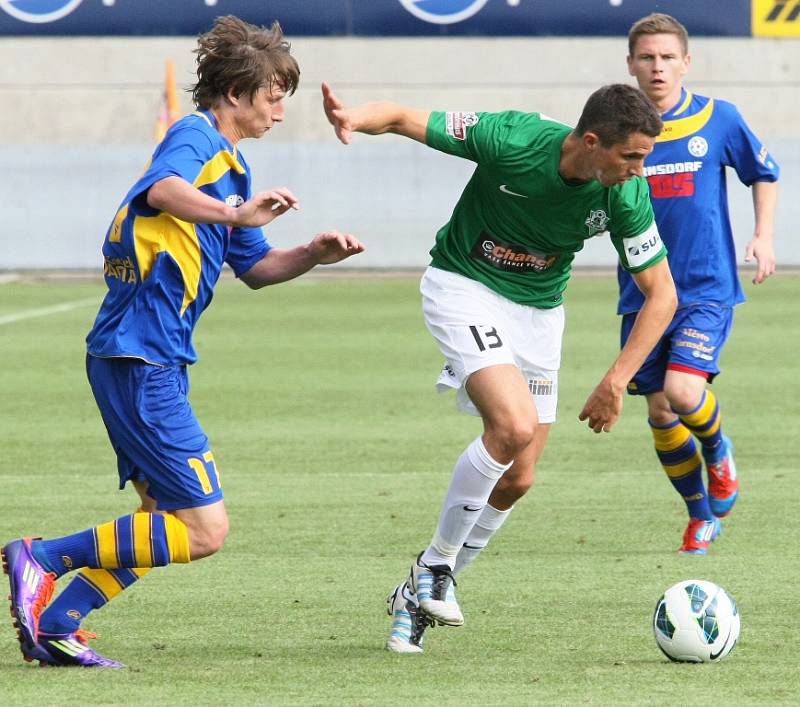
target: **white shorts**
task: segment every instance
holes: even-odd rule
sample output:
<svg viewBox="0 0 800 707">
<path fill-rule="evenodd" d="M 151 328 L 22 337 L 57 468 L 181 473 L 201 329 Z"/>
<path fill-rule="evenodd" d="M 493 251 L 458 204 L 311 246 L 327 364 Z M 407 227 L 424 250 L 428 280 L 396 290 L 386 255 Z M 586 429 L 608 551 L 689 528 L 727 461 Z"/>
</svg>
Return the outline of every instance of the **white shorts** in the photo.
<svg viewBox="0 0 800 707">
<path fill-rule="evenodd" d="M 463 386 L 468 377 L 477 370 L 496 365 L 507 364 L 516 365 L 526 377 L 535 402 L 540 423 L 553 423 L 556 418 L 558 378 L 561 355 L 561 344 L 564 327 L 564 305 L 549 309 L 540 309 L 518 304 L 496 293 L 477 281 L 437 268 L 427 267 L 420 284 L 425 322 L 447 361 L 437 381 L 438 391 L 456 388 L 459 409 L 470 414 L 479 414 Z"/>
</svg>

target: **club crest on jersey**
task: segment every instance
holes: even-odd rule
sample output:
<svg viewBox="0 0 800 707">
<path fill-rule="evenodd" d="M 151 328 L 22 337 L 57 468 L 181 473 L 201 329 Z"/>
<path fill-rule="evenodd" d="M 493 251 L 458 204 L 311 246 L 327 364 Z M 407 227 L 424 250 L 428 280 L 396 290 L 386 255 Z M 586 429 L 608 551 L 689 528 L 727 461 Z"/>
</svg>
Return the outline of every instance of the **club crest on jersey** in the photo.
<svg viewBox="0 0 800 707">
<path fill-rule="evenodd" d="M 604 210 L 592 210 L 585 221 L 585 224 L 589 231 L 589 235 L 593 236 L 607 232 L 608 217 Z"/>
<path fill-rule="evenodd" d="M 238 194 L 233 194 L 226 197 L 225 201 L 226 205 L 233 207 L 238 207 L 244 203 L 243 197 Z"/>
<path fill-rule="evenodd" d="M 705 138 L 701 136 L 693 136 L 688 142 L 687 147 L 690 154 L 696 157 L 702 157 L 706 155 L 708 151 L 708 144 Z"/>
<path fill-rule="evenodd" d="M 475 112 L 447 112 L 445 117 L 446 123 L 446 132 L 456 140 L 465 141 L 468 129 L 478 123 L 479 117 Z"/>
</svg>

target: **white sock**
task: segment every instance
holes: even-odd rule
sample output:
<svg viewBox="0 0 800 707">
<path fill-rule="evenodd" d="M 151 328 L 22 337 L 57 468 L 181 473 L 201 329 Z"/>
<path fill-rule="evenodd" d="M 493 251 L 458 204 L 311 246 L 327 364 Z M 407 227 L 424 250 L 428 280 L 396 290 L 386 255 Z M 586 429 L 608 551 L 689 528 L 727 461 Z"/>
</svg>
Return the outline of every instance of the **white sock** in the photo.
<svg viewBox="0 0 800 707">
<path fill-rule="evenodd" d="M 447 565 L 452 569 L 463 544 L 482 512 L 497 481 L 513 462 L 502 464 L 493 459 L 484 446 L 482 438 L 478 437 L 465 450 L 456 463 L 439 518 L 437 530 L 429 546 L 422 556 L 422 562 L 429 565 Z"/>
<path fill-rule="evenodd" d="M 487 545 L 493 536 L 505 522 L 514 507 L 504 510 L 499 510 L 487 504 L 465 541 L 457 556 L 455 565 L 452 574 L 457 575 L 473 562 Z"/>
</svg>

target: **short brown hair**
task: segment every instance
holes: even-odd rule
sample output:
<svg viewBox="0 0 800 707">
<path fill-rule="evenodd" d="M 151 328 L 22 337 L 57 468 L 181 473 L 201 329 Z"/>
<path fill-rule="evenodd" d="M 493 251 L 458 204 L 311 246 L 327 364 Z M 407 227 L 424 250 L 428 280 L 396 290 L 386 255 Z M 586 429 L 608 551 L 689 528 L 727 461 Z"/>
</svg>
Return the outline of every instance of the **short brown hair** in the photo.
<svg viewBox="0 0 800 707">
<path fill-rule="evenodd" d="M 231 89 L 236 97 L 248 93 L 251 100 L 260 88 L 276 84 L 290 95 L 297 89 L 300 73 L 297 61 L 290 55 L 290 44 L 285 40 L 279 23 L 275 21 L 270 28 L 254 26 L 233 15 L 217 17 L 211 30 L 199 36 L 196 52 L 198 82 L 191 88 L 193 100 L 196 105 L 205 108 L 213 108 Z"/>
<path fill-rule="evenodd" d="M 633 56 L 635 45 L 639 38 L 644 35 L 663 34 L 672 34 L 677 36 L 680 42 L 684 56 L 688 53 L 688 33 L 684 25 L 670 15 L 661 13 L 653 13 L 640 19 L 633 24 L 628 34 L 629 56 Z"/>
<path fill-rule="evenodd" d="M 600 88 L 591 95 L 586 103 L 574 132 L 579 136 L 591 131 L 597 135 L 602 146 L 606 148 L 619 143 L 624 143 L 631 134 L 640 133 L 655 138 L 662 132 L 663 124 L 655 105 L 642 91 L 627 84 L 612 84 Z"/>
</svg>

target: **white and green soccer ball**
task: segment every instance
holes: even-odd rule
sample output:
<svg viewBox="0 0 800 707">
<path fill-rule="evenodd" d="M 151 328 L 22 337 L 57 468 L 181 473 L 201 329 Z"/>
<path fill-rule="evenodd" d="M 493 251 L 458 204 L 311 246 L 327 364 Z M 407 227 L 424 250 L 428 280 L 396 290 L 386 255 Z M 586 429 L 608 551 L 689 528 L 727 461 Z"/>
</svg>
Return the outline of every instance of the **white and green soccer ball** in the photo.
<svg viewBox="0 0 800 707">
<path fill-rule="evenodd" d="M 653 617 L 653 629 L 658 646 L 670 660 L 678 662 L 716 662 L 726 657 L 736 644 L 740 631 L 740 618 L 736 603 L 721 587 L 707 580 L 690 579 L 679 582 L 667 589 L 657 603 Z"/>
</svg>

